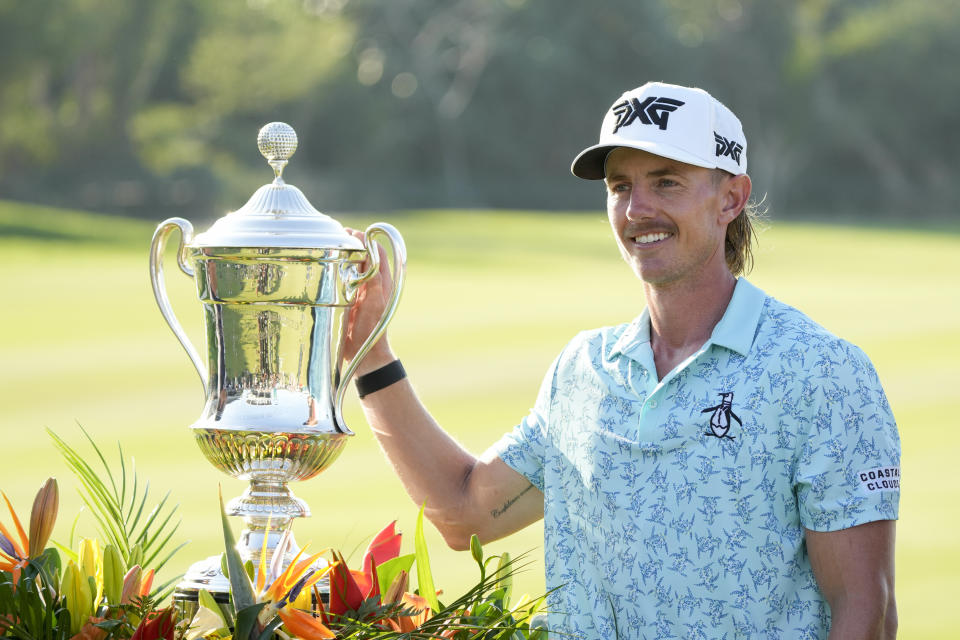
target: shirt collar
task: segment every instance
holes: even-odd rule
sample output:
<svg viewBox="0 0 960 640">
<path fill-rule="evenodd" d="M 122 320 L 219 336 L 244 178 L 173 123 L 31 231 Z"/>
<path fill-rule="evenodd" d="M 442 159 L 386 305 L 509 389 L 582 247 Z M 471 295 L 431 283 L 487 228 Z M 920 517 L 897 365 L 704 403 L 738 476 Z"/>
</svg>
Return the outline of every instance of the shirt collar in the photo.
<svg viewBox="0 0 960 640">
<path fill-rule="evenodd" d="M 766 296 L 763 291 L 741 277 L 737 281 L 732 297 L 723 316 L 714 328 L 709 343 L 724 347 L 746 356 L 753 342 Z M 636 350 L 650 343 L 650 324 L 649 311 L 646 307 L 640 315 L 630 323 L 613 346 L 609 355 L 610 360 L 620 354 L 635 358 Z"/>
<path fill-rule="evenodd" d="M 764 305 L 766 294 L 741 276 L 737 282 L 732 298 L 723 316 L 714 328 L 711 337 L 711 342 L 737 352 L 743 356 L 747 355 L 756 335 L 756 331 Z"/>
</svg>

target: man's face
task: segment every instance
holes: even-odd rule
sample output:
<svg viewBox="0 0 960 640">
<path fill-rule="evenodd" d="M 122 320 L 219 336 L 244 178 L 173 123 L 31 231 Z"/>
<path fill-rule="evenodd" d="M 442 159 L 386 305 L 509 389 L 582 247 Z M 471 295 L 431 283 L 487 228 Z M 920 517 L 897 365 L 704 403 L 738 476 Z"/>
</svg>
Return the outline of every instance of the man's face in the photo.
<svg viewBox="0 0 960 640">
<path fill-rule="evenodd" d="M 609 156 L 606 163 L 607 209 L 610 222 L 622 254 L 637 276 L 646 283 L 657 286 L 666 286 L 692 279 L 728 274 L 724 252 L 724 241 L 727 225 L 740 210 L 732 211 L 730 194 L 725 183 L 732 178 L 716 177 L 711 170 L 668 159 L 635 149 L 617 148 Z"/>
</svg>

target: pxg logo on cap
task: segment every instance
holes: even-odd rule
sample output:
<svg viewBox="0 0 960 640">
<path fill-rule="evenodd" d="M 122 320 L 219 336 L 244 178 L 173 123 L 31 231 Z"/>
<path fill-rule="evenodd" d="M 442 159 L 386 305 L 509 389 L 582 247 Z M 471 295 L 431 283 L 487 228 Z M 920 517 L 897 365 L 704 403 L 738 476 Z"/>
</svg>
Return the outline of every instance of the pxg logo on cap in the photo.
<svg viewBox="0 0 960 640">
<path fill-rule="evenodd" d="M 662 130 L 667 130 L 668 115 L 686 103 L 682 101 L 664 97 L 660 98 L 652 96 L 641 102 L 635 97 L 615 105 L 612 109 L 617 118 L 613 133 L 617 132 L 621 127 L 628 126 L 638 119 L 645 125 L 655 124 Z"/>
<path fill-rule="evenodd" d="M 621 147 L 631 148 L 692 165 L 712 169 L 717 168 L 736 175 L 745 173 L 747 166 L 747 145 L 739 119 L 723 104 L 701 89 L 656 82 L 651 82 L 623 94 L 608 110 L 602 124 L 598 143 L 582 151 L 572 163 L 571 169 L 575 176 L 591 180 L 604 179 L 606 156 L 614 149 Z"/>
<path fill-rule="evenodd" d="M 741 152 L 743 151 L 743 146 L 735 140 L 729 140 L 718 133 L 714 132 L 716 145 L 715 150 L 715 155 L 719 157 L 724 156 L 731 156 L 739 165 Z"/>
</svg>

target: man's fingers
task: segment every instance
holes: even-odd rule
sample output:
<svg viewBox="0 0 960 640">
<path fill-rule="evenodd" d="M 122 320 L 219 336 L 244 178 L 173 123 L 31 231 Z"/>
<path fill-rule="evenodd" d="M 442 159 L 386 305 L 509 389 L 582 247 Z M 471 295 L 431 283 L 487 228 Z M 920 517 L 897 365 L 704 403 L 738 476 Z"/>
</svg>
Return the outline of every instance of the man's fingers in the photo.
<svg viewBox="0 0 960 640">
<path fill-rule="evenodd" d="M 369 296 L 373 296 L 375 301 L 373 304 L 378 304 L 382 307 L 389 298 L 394 287 L 393 275 L 391 271 L 391 266 L 386 249 L 378 243 L 375 245 L 379 256 L 379 266 L 377 272 L 368 280 L 360 286 L 358 301 L 362 307 Z M 345 232 L 363 242 L 366 247 L 364 232 L 345 226 Z M 370 267 L 369 255 L 359 266 L 360 273 L 365 273 Z M 351 315 L 357 313 L 355 308 Z"/>
</svg>

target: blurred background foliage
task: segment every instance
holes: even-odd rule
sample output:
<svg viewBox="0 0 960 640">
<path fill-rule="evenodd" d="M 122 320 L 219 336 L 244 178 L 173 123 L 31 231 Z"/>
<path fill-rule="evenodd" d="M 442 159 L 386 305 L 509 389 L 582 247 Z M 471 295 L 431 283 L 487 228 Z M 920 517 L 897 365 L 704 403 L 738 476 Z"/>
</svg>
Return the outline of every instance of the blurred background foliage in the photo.
<svg viewBox="0 0 960 640">
<path fill-rule="evenodd" d="M 253 143 L 258 126 L 275 119 L 290 122 L 298 132 L 302 145 L 287 174 L 322 211 L 442 207 L 599 208 L 599 194 L 568 176 L 569 163 L 578 150 L 595 141 L 603 112 L 622 91 L 654 79 L 705 87 L 739 114 L 745 126 L 756 189 L 778 215 L 888 219 L 945 219 L 960 196 L 955 149 L 959 143 L 960 79 L 951 62 L 960 59 L 960 0 L 611 0 L 595 3 L 548 0 L 125 0 L 0 0 L 0 197 L 155 218 L 171 212 L 212 217 L 239 206 L 270 175 Z"/>
</svg>

